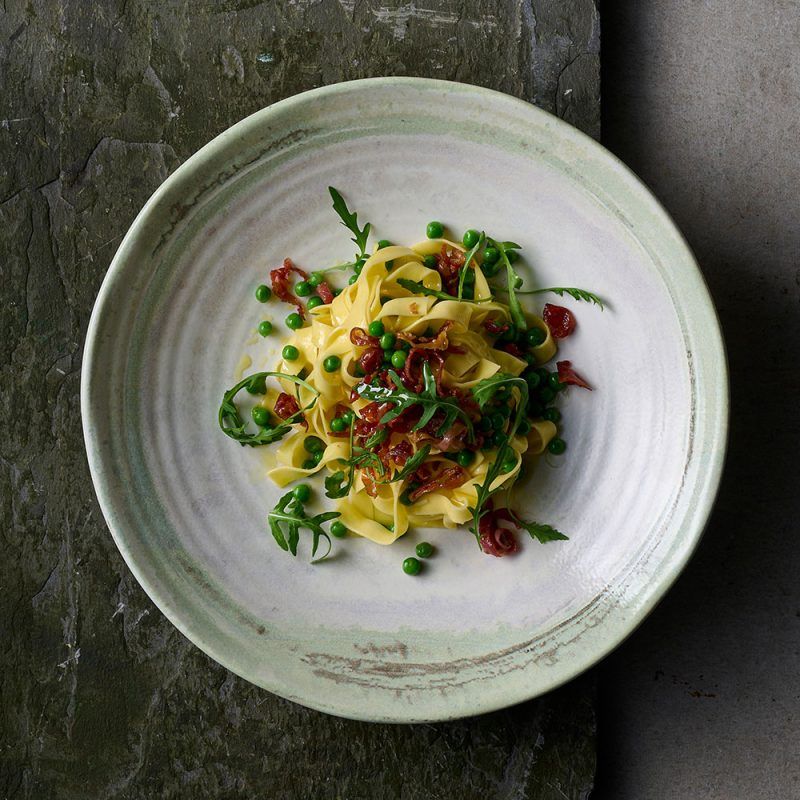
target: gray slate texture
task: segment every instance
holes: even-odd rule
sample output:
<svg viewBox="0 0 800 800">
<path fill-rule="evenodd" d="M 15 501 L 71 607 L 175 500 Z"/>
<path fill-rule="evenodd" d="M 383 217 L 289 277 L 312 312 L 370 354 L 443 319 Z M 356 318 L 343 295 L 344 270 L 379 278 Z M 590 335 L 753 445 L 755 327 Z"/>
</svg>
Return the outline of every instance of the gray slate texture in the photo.
<svg viewBox="0 0 800 800">
<path fill-rule="evenodd" d="M 0 276 L 2 283 L 0 366 L 4 430 L 0 445 L 0 798 L 95 798 L 460 798 L 586 798 L 592 785 L 595 763 L 593 678 L 583 678 L 542 699 L 481 718 L 438 725 L 384 726 L 340 720 L 299 707 L 255 688 L 214 663 L 182 637 L 143 594 L 116 550 L 95 500 L 83 449 L 79 401 L 82 346 L 93 302 L 116 247 L 149 194 L 187 157 L 234 122 L 272 102 L 315 86 L 372 75 L 422 75 L 485 85 L 534 102 L 595 136 L 599 135 L 599 18 L 593 0 L 431 0 L 426 4 L 348 0 L 289 0 L 285 2 L 156 0 L 0 0 Z"/>
</svg>

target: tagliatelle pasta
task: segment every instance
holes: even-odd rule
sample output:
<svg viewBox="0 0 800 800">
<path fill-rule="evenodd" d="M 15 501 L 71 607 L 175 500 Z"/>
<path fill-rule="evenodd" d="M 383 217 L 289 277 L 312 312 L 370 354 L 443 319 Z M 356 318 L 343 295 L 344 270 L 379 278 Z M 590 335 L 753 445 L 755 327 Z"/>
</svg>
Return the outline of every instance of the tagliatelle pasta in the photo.
<svg viewBox="0 0 800 800">
<path fill-rule="evenodd" d="M 414 527 L 469 528 L 487 554 L 504 555 L 517 549 L 512 529 L 525 529 L 541 541 L 566 537 L 550 526 L 523 521 L 508 505 L 509 491 L 519 476 L 526 456 L 565 450 L 556 428 L 561 415 L 552 403 L 568 383 L 590 388 L 565 360 L 554 373 L 543 367 L 556 355 L 557 345 L 547 317 L 558 315 L 557 332 L 566 337 L 575 326 L 571 312 L 561 306 L 545 306 L 544 318 L 523 311 L 517 294 L 521 280 L 512 264 L 519 246 L 468 230 L 462 244 L 442 237 L 439 222 L 428 225 L 429 238 L 410 247 L 381 242 L 368 258 L 364 251 L 370 226 L 360 227 L 336 191 L 331 189 L 334 206 L 361 249 L 348 286 L 335 293 L 326 279 L 329 272 L 308 275 L 288 261 L 272 272 L 272 292 L 298 308 L 286 321 L 294 329 L 273 372 L 247 377 L 224 396 L 219 425 L 230 437 L 250 446 L 277 443 L 274 466 L 267 473 L 280 487 L 318 475 L 324 476 L 326 495 L 336 501 L 336 510 L 309 518 L 301 501 L 309 489 L 285 496 L 270 516 L 271 531 L 281 547 L 295 553 L 300 528 L 312 530 L 315 549 L 329 519 L 334 536 L 346 531 L 387 546 Z M 251 413 L 260 433 L 249 433 L 234 400 L 241 387 L 264 398 Z M 501 288 L 489 281 L 504 267 L 508 302 L 497 299 Z M 575 289 L 548 289 L 560 293 L 601 304 L 591 293 Z M 293 287 L 299 297 L 317 291 L 304 308 L 288 285 L 293 271 L 303 279 Z M 280 393 L 266 386 L 267 377 L 276 379 Z"/>
</svg>

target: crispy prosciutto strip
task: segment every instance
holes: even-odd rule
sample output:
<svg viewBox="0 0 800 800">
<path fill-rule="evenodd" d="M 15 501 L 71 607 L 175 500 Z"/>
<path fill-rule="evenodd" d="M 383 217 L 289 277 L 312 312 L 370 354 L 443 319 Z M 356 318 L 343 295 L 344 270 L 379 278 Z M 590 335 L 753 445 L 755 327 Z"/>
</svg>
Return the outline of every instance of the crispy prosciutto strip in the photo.
<svg viewBox="0 0 800 800">
<path fill-rule="evenodd" d="M 575 385 L 592 391 L 592 388 L 585 379 L 580 376 L 572 367 L 571 361 L 565 360 L 556 363 L 559 381 L 564 384 Z"/>
<path fill-rule="evenodd" d="M 459 487 L 469 478 L 468 474 L 461 466 L 453 465 L 444 468 L 441 472 L 425 481 L 417 488 L 413 491 L 409 493 L 409 498 L 412 502 L 415 501 L 425 494 L 443 489 L 450 489 Z"/>
<path fill-rule="evenodd" d="M 483 322 L 483 326 L 492 336 L 499 336 L 506 332 L 510 329 L 510 325 L 507 323 L 500 323 L 494 319 L 488 318 Z"/>
<path fill-rule="evenodd" d="M 286 258 L 283 263 L 283 266 L 270 271 L 270 279 L 273 293 L 282 301 L 296 306 L 299 314 L 304 318 L 305 314 L 305 309 L 301 302 L 295 297 L 290 288 L 291 272 L 297 272 L 304 280 L 308 280 L 308 274 L 300 268 L 296 267 L 290 259 Z"/>
<path fill-rule="evenodd" d="M 437 269 L 442 277 L 444 288 L 447 293 L 455 295 L 458 291 L 459 273 L 465 262 L 465 254 L 457 250 L 454 250 L 444 245 L 438 257 L 437 265 Z"/>
<path fill-rule="evenodd" d="M 296 398 L 282 391 L 278 396 L 275 402 L 274 409 L 276 415 L 280 418 L 284 420 L 299 412 L 300 409 Z"/>
<path fill-rule="evenodd" d="M 574 331 L 576 324 L 575 318 L 571 311 L 564 307 L 551 304 L 545 304 L 543 311 L 543 318 L 553 337 L 558 339 L 565 338 Z"/>
<path fill-rule="evenodd" d="M 455 323 L 451 320 L 447 320 L 441 327 L 435 336 L 431 337 L 421 336 L 411 333 L 399 331 L 396 337 L 411 344 L 414 349 L 421 350 L 447 350 L 450 346 L 448 336 L 448 332 Z"/>
<path fill-rule="evenodd" d="M 517 552 L 518 546 L 514 532 L 510 528 L 502 526 L 501 521 L 514 525 L 507 509 L 494 510 L 490 500 L 487 504 L 488 510 L 481 518 L 479 524 L 479 537 L 481 550 L 485 553 L 497 557 L 502 557 Z"/>
<path fill-rule="evenodd" d="M 318 285 L 316 290 L 318 295 L 322 300 L 324 304 L 329 304 L 333 301 L 334 297 L 333 292 L 327 282 L 323 282 Z"/>
</svg>

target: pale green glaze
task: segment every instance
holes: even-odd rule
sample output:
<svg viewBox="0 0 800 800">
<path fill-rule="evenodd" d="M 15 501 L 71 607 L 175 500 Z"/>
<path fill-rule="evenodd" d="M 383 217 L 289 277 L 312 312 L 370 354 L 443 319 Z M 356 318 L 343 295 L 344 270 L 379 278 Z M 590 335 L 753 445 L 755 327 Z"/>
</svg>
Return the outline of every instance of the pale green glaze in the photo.
<svg viewBox="0 0 800 800">
<path fill-rule="evenodd" d="M 389 721 L 435 720 L 475 714 L 524 700 L 568 680 L 609 652 L 645 617 L 675 578 L 695 547 L 714 500 L 724 455 L 728 408 L 725 356 L 716 316 L 701 276 L 684 241 L 655 199 L 624 166 L 587 136 L 526 103 L 476 87 L 417 79 L 391 78 L 340 84 L 300 95 L 254 114 L 218 137 L 178 169 L 150 199 L 122 243 L 102 287 L 89 327 L 83 372 L 82 409 L 89 460 L 100 503 L 118 547 L 145 590 L 185 635 L 229 669 L 289 699 L 342 716 Z M 611 238 L 633 259 L 646 291 L 641 295 L 616 293 L 605 319 L 580 318 L 598 336 L 611 333 L 626 309 L 652 294 L 665 330 L 676 330 L 669 349 L 653 341 L 653 363 L 679 372 L 687 387 L 666 400 L 688 410 L 679 431 L 663 411 L 660 389 L 644 402 L 666 442 L 683 436 L 681 461 L 665 480 L 654 480 L 646 527 L 622 537 L 608 567 L 591 548 L 593 536 L 603 537 L 602 523 L 574 518 L 571 543 L 526 550 L 543 583 L 561 570 L 574 585 L 550 612 L 538 612 L 527 560 L 510 565 L 468 561 L 458 570 L 464 585 L 448 578 L 447 559 L 459 564 L 468 541 L 454 539 L 440 556 L 442 583 L 415 584 L 406 616 L 394 610 L 390 585 L 382 625 L 354 624 L 356 601 L 342 600 L 341 622 L 295 615 L 290 624 L 261 599 L 275 583 L 287 594 L 317 591 L 331 576 L 363 587 L 365 605 L 375 602 L 367 570 L 380 574 L 389 562 L 362 543 L 348 543 L 349 559 L 308 572 L 273 548 L 262 554 L 264 587 L 243 588 L 226 573 L 237 554 L 231 542 L 241 535 L 242 552 L 260 553 L 257 535 L 211 522 L 237 495 L 214 473 L 196 478 L 203 491 L 191 499 L 177 487 L 204 464 L 242 454 L 216 430 L 206 405 L 228 382 L 247 329 L 237 318 L 259 312 L 240 290 L 248 278 L 224 263 L 245 264 L 249 236 L 260 236 L 246 212 L 277 216 L 264 225 L 279 234 L 304 223 L 284 209 L 292 177 L 316 187 L 316 174 L 341 161 L 344 176 L 359 167 L 350 142 L 366 147 L 377 137 L 386 144 L 384 180 L 398 180 L 415 164 L 395 165 L 391 154 L 409 137 L 420 143 L 420 170 L 433 160 L 445 174 L 457 175 L 459 148 L 495 148 L 499 167 L 475 166 L 483 186 L 495 178 L 501 188 L 515 179 L 501 170 L 508 158 L 565 188 L 569 208 L 585 209 L 586 260 L 608 249 Z M 424 626 L 415 603 L 460 608 L 461 597 L 491 573 L 489 603 L 503 581 L 518 580 L 525 608 L 497 621 L 461 613 Z M 212 377 L 196 389 L 203 412 L 189 428 L 171 404 L 188 380 L 178 373 L 188 364 Z M 333 219 L 324 216 L 325 197 L 309 197 L 308 224 L 294 238 L 310 237 L 309 252 L 325 251 L 313 235 L 342 237 Z M 462 217 L 470 213 L 499 226 L 483 198 L 458 198 L 452 206 Z M 584 464 L 591 473 L 609 445 L 586 434 Z M 237 475 L 245 507 L 261 490 L 245 468 Z M 224 348 L 206 330 L 215 323 L 237 333 Z M 613 492 L 642 478 L 617 470 Z M 427 220 L 412 207 L 429 208 L 409 192 L 409 218 Z M 587 288 L 601 288 L 614 279 L 611 265 Z M 201 289 L 196 308 L 181 281 L 196 282 Z M 576 339 L 574 354 L 590 356 L 592 342 Z M 364 189 L 365 200 L 380 213 L 377 189 Z M 560 199 L 538 199 L 560 220 Z M 374 166 L 359 181 L 374 184 L 384 169 Z M 433 168 L 426 194 L 435 194 L 440 176 Z M 190 433 L 198 436 L 189 456 L 182 443 Z M 594 500 L 588 491 L 574 503 L 589 508 Z M 567 490 L 556 475 L 553 492 Z M 251 515 L 260 527 L 260 504 Z"/>
</svg>

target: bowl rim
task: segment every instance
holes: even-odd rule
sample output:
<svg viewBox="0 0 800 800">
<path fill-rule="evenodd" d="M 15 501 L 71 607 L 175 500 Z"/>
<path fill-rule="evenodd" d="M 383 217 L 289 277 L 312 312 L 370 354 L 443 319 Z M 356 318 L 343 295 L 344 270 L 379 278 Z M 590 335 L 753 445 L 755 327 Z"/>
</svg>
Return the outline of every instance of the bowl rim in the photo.
<svg viewBox="0 0 800 800">
<path fill-rule="evenodd" d="M 698 280 L 702 293 L 694 302 L 714 325 L 706 332 L 703 347 L 711 351 L 719 365 L 716 390 L 719 396 L 715 428 L 709 430 L 710 454 L 704 465 L 704 488 L 699 506 L 693 510 L 690 528 L 681 532 L 683 547 L 662 560 L 662 574 L 625 618 L 605 620 L 602 644 L 583 650 L 580 658 L 571 658 L 558 670 L 547 671 L 550 678 L 543 686 L 509 693 L 500 700 L 481 703 L 479 694 L 473 694 L 468 708 L 421 712 L 421 708 L 400 706 L 390 714 L 370 712 L 369 704 L 322 702 L 314 696 L 297 696 L 289 680 L 274 681 L 274 685 L 256 684 L 278 695 L 318 710 L 362 721 L 399 722 L 443 721 L 497 710 L 549 692 L 594 666 L 632 634 L 653 610 L 678 577 L 693 554 L 705 530 L 718 492 L 727 450 L 730 396 L 727 356 L 719 319 L 704 277 L 686 239 L 656 197 L 629 167 L 594 139 L 550 113 L 519 98 L 471 84 L 417 77 L 378 77 L 343 82 L 302 92 L 256 111 L 216 136 L 191 156 L 161 183 L 138 213 L 114 255 L 94 303 L 84 345 L 80 400 L 82 424 L 88 462 L 99 505 L 116 545 L 138 583 L 163 614 L 188 639 L 221 665 L 252 682 L 227 654 L 203 639 L 201 624 L 171 606 L 154 582 L 138 565 L 126 531 L 116 522 L 114 491 L 103 466 L 103 442 L 96 437 L 92 424 L 93 388 L 92 375 L 102 344 L 98 332 L 102 316 L 107 313 L 113 285 L 124 276 L 127 252 L 144 228 L 146 220 L 162 199 L 188 179 L 210 159 L 246 133 L 267 126 L 271 120 L 286 111 L 320 99 L 375 87 L 417 87 L 479 95 L 495 103 L 506 103 L 556 128 L 560 137 L 566 137 L 587 150 L 592 160 L 605 160 L 639 195 L 667 232 L 673 236 L 684 278 Z"/>
</svg>

